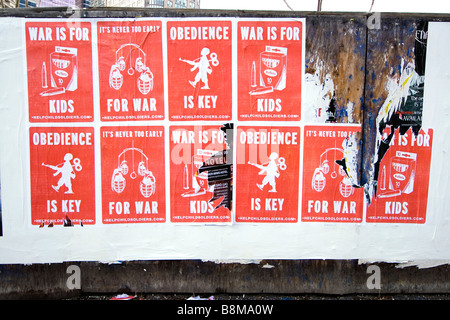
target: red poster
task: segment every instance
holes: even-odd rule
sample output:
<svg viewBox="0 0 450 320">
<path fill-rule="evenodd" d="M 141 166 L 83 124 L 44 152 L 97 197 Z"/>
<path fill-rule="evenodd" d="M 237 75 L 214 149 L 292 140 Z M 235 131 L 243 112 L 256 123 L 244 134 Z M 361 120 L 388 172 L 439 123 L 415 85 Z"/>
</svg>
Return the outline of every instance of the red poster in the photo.
<svg viewBox="0 0 450 320">
<path fill-rule="evenodd" d="M 371 204 L 367 207 L 366 222 L 372 222 L 395 223 L 418 223 L 422 224 L 426 222 L 426 217 L 432 144 L 433 136 L 433 130 L 429 129 L 426 133 L 422 128 L 417 136 L 409 129 L 404 135 L 400 135 L 397 129 L 394 138 L 380 163 L 376 199 L 373 199 Z M 384 133 L 386 137 L 392 131 L 388 127 Z"/>
<path fill-rule="evenodd" d="M 227 223 L 231 222 L 232 195 L 232 143 L 233 129 L 228 124 L 223 126 L 170 126 L 170 191 L 171 221 L 178 223 Z"/>
<path fill-rule="evenodd" d="M 33 225 L 58 225 L 62 224 L 69 226 L 80 224 L 95 224 L 95 170 L 94 147 L 94 129 L 79 127 L 60 127 L 56 128 L 42 127 L 38 128 L 32 127 L 30 131 L 30 171 L 31 193 L 31 221 Z"/>
<path fill-rule="evenodd" d="M 93 121 L 93 91 L 92 68 L 92 38 L 90 22 L 25 22 L 26 40 L 29 122 L 66 122 Z"/>
<path fill-rule="evenodd" d="M 99 83 L 100 95 L 100 108 L 101 120 L 106 121 L 131 120 L 160 120 L 164 118 L 164 96 L 161 21 L 101 21 L 97 22 L 98 38 Z"/>
<path fill-rule="evenodd" d="M 362 222 L 364 204 L 363 206 L 364 197 L 363 188 L 354 188 L 350 177 L 352 172 L 350 165 L 343 166 L 336 162 L 345 159 L 350 163 L 351 155 L 351 148 L 357 148 L 351 138 L 355 133 L 361 131 L 360 127 L 346 126 L 305 126 L 305 138 L 303 154 L 303 181 L 302 204 L 302 221 L 337 222 Z"/>
<path fill-rule="evenodd" d="M 195 21 L 181 20 L 179 21 L 168 21 L 167 26 L 168 85 L 169 120 L 231 120 L 232 106 L 232 34 L 231 21 Z"/>
<path fill-rule="evenodd" d="M 302 57 L 304 40 L 302 36 L 303 22 L 296 20 L 288 21 L 238 21 L 238 28 L 238 116 L 239 120 L 273 120 L 277 121 L 294 120 L 300 120 L 301 108 L 302 75 L 304 63 Z"/>
<path fill-rule="evenodd" d="M 300 127 L 238 127 L 237 133 L 236 180 L 236 222 L 298 222 L 298 216 L 300 136 Z"/>
<path fill-rule="evenodd" d="M 102 191 L 102 215 L 103 223 L 137 223 L 166 222 L 165 196 L 164 126 L 146 126 L 130 127 L 101 127 L 101 134 Z"/>
</svg>

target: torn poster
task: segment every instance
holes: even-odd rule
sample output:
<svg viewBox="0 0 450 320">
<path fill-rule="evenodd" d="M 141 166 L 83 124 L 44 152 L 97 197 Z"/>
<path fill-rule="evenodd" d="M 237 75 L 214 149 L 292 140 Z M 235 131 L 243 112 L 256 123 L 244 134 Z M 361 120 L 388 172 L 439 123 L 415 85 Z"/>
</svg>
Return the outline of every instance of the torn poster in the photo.
<svg viewBox="0 0 450 320">
<path fill-rule="evenodd" d="M 411 128 L 403 134 L 396 130 L 390 141 L 390 145 L 383 158 L 380 162 L 380 173 L 378 177 L 377 192 L 377 199 L 370 204 L 367 208 L 366 218 L 367 222 L 404 223 L 426 223 L 426 217 L 430 170 L 433 134 L 433 130 L 430 129 L 425 132 L 422 128 L 416 135 Z M 391 134 L 390 129 L 385 129 L 384 134 L 385 138 Z"/>
<path fill-rule="evenodd" d="M 232 201 L 233 155 L 233 124 L 226 124 L 222 126 L 205 125 L 201 126 L 170 126 L 170 189 L 171 221 L 183 223 L 231 223 Z"/>
<path fill-rule="evenodd" d="M 263 222 L 272 223 L 292 223 L 298 221 L 300 145 L 300 127 L 275 127 L 241 126 L 237 128 L 236 183 L 236 222 L 242 222 L 259 223 Z"/>
<path fill-rule="evenodd" d="M 417 25 L 415 40 L 415 61 L 411 62 L 406 62 L 403 58 L 399 67 L 399 72 L 394 72 L 387 80 L 386 90 L 388 91 L 388 95 L 380 109 L 376 118 L 375 149 L 372 156 L 373 160 L 372 166 L 369 173 L 369 178 L 365 186 L 365 191 L 367 200 L 370 204 L 377 197 L 380 168 L 380 163 L 390 147 L 391 141 L 397 131 L 403 136 L 410 128 L 413 134 L 417 135 L 422 127 L 423 94 L 425 78 L 425 60 L 427 36 L 427 23 Z M 390 128 L 390 133 L 385 135 L 385 128 Z"/>
<path fill-rule="evenodd" d="M 335 112 L 336 110 L 335 87 L 333 79 L 329 73 L 326 74 L 323 81 L 321 81 L 323 63 L 319 62 L 316 62 L 316 70 L 314 74 L 310 73 L 305 74 L 305 97 L 304 104 L 310 114 L 308 118 L 312 120 L 318 120 L 321 122 L 336 122 Z"/>
</svg>

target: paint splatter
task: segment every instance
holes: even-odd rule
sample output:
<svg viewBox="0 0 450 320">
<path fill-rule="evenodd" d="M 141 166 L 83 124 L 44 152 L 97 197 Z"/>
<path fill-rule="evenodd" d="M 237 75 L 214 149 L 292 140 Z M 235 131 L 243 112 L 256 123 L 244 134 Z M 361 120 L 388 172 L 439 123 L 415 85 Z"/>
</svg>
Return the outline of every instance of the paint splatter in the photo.
<svg viewBox="0 0 450 320">
<path fill-rule="evenodd" d="M 416 71 L 413 63 L 409 63 L 404 67 L 404 60 L 402 59 L 400 75 L 396 74 L 388 79 L 387 86 L 388 95 L 380 109 L 376 121 L 376 129 L 375 148 L 376 152 L 374 155 L 372 175 L 366 186 L 366 196 L 369 203 L 376 197 L 380 163 L 387 151 L 397 128 L 402 136 L 411 126 L 416 135 L 420 129 L 421 125 L 422 104 L 414 104 L 415 110 L 406 111 L 405 108 L 411 109 L 411 105 L 409 102 L 412 98 L 416 99 L 420 94 L 423 98 L 423 92 L 424 76 L 420 76 Z M 415 121 L 410 121 L 410 111 L 414 114 L 420 114 Z M 385 128 L 390 128 L 390 133 L 386 136 L 383 135 Z"/>
<path fill-rule="evenodd" d="M 361 123 L 362 117 L 362 112 L 365 70 L 366 32 L 366 26 L 365 21 L 343 19 L 342 23 L 332 22 L 322 18 L 310 20 L 311 28 L 307 28 L 305 59 L 307 65 L 305 71 L 305 83 L 302 100 L 303 120 L 308 122 L 325 123 Z"/>
<path fill-rule="evenodd" d="M 361 185 L 365 190 L 366 199 L 370 205 L 377 195 L 379 169 L 381 160 L 388 150 L 397 129 L 400 135 L 404 135 L 410 128 L 416 136 L 422 127 L 422 116 L 426 45 L 427 35 L 427 22 L 420 22 L 414 25 L 413 31 L 405 35 L 396 35 L 390 45 L 383 48 L 384 55 L 376 56 L 379 49 L 368 52 L 369 71 L 366 86 L 369 105 L 376 106 L 382 104 L 375 113 L 369 106 L 365 111 L 364 132 L 365 140 L 362 155 Z M 375 37 L 369 38 L 372 47 L 383 43 L 384 35 L 377 33 Z M 343 166 L 350 167 L 349 160 L 345 158 L 341 161 Z M 379 75 L 385 75 L 385 79 L 379 79 Z M 374 93 L 380 94 L 374 98 Z"/>
<path fill-rule="evenodd" d="M 330 74 L 326 74 L 323 81 L 323 63 L 317 63 L 314 74 L 309 73 L 305 75 L 305 88 L 304 107 L 308 112 L 307 119 L 313 119 L 319 122 L 333 122 L 330 120 L 334 119 L 334 112 L 333 108 L 335 103 L 334 99 L 335 95 L 334 82 Z"/>
<path fill-rule="evenodd" d="M 361 132 L 357 132 L 352 134 L 345 138 L 342 144 L 343 152 L 343 159 L 337 160 L 336 163 L 341 166 L 344 171 L 351 182 L 352 186 L 356 188 L 361 187 L 360 182 L 360 170 L 361 150 L 362 138 Z"/>
</svg>

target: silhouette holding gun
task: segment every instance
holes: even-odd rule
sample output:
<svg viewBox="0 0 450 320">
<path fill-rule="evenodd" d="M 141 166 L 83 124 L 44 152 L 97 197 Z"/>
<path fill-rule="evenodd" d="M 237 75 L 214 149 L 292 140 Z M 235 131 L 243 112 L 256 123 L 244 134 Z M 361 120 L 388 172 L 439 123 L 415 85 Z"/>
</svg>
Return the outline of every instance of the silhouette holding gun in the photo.
<svg viewBox="0 0 450 320">
<path fill-rule="evenodd" d="M 71 153 L 67 153 L 64 157 L 64 163 L 56 165 L 57 166 L 42 163 L 42 165 L 51 169 L 55 171 L 54 176 L 61 174 L 61 176 L 56 186 L 51 185 L 53 189 L 57 192 L 59 192 L 60 187 L 64 185 L 67 189 L 66 194 L 73 194 L 72 186 L 72 182 L 71 180 L 75 178 L 74 166 L 76 171 L 80 171 L 82 169 L 78 159 L 74 160 L 75 165 L 72 165 L 71 160 L 73 159 L 73 155 Z"/>
<path fill-rule="evenodd" d="M 280 174 L 280 170 L 286 170 L 287 166 L 284 158 L 279 158 L 278 153 L 272 152 L 269 157 L 269 162 L 261 165 L 249 162 L 247 163 L 260 169 L 259 175 L 265 175 L 264 180 L 263 178 L 262 184 L 256 184 L 261 191 L 265 186 L 267 183 L 273 188 L 268 192 L 277 192 L 276 187 L 276 182 L 275 178 L 279 178 Z M 277 160 L 278 158 L 278 164 Z"/>
<path fill-rule="evenodd" d="M 207 58 L 211 51 L 206 47 L 201 50 L 201 56 L 193 61 L 179 58 L 180 61 L 187 63 L 193 66 L 190 70 L 194 72 L 197 68 L 198 71 L 195 77 L 194 81 L 188 81 L 195 89 L 200 79 L 204 85 L 201 89 L 209 89 L 208 79 L 208 75 L 212 73 L 212 69 L 211 65 L 216 66 L 220 63 L 217 59 L 217 54 L 212 52 L 210 56 L 211 60 Z"/>
</svg>

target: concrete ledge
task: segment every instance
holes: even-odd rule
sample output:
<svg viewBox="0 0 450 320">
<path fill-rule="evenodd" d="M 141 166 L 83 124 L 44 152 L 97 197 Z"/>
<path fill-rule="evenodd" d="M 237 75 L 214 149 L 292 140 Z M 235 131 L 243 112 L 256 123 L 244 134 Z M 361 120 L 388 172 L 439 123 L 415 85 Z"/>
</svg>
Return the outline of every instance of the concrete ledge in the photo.
<svg viewBox="0 0 450 320">
<path fill-rule="evenodd" d="M 263 260 L 258 263 L 225 263 L 205 262 L 198 260 L 181 260 L 179 261 L 135 261 L 112 264 L 105 264 L 97 262 L 67 262 L 59 264 L 12 265 L 0 265 L 0 299 L 58 299 L 76 297 L 85 294 L 145 293 L 228 294 L 335 294 L 441 294 L 450 293 L 450 266 L 445 265 L 424 269 L 420 269 L 414 266 L 398 269 L 395 264 L 383 263 L 375 263 L 379 268 L 380 289 L 370 289 L 367 285 L 368 278 L 373 274 L 368 271 L 369 264 L 358 264 L 358 260 Z M 71 271 L 70 266 L 77 266 L 79 271 L 79 288 L 69 288 L 70 277 L 76 275 Z"/>
</svg>

